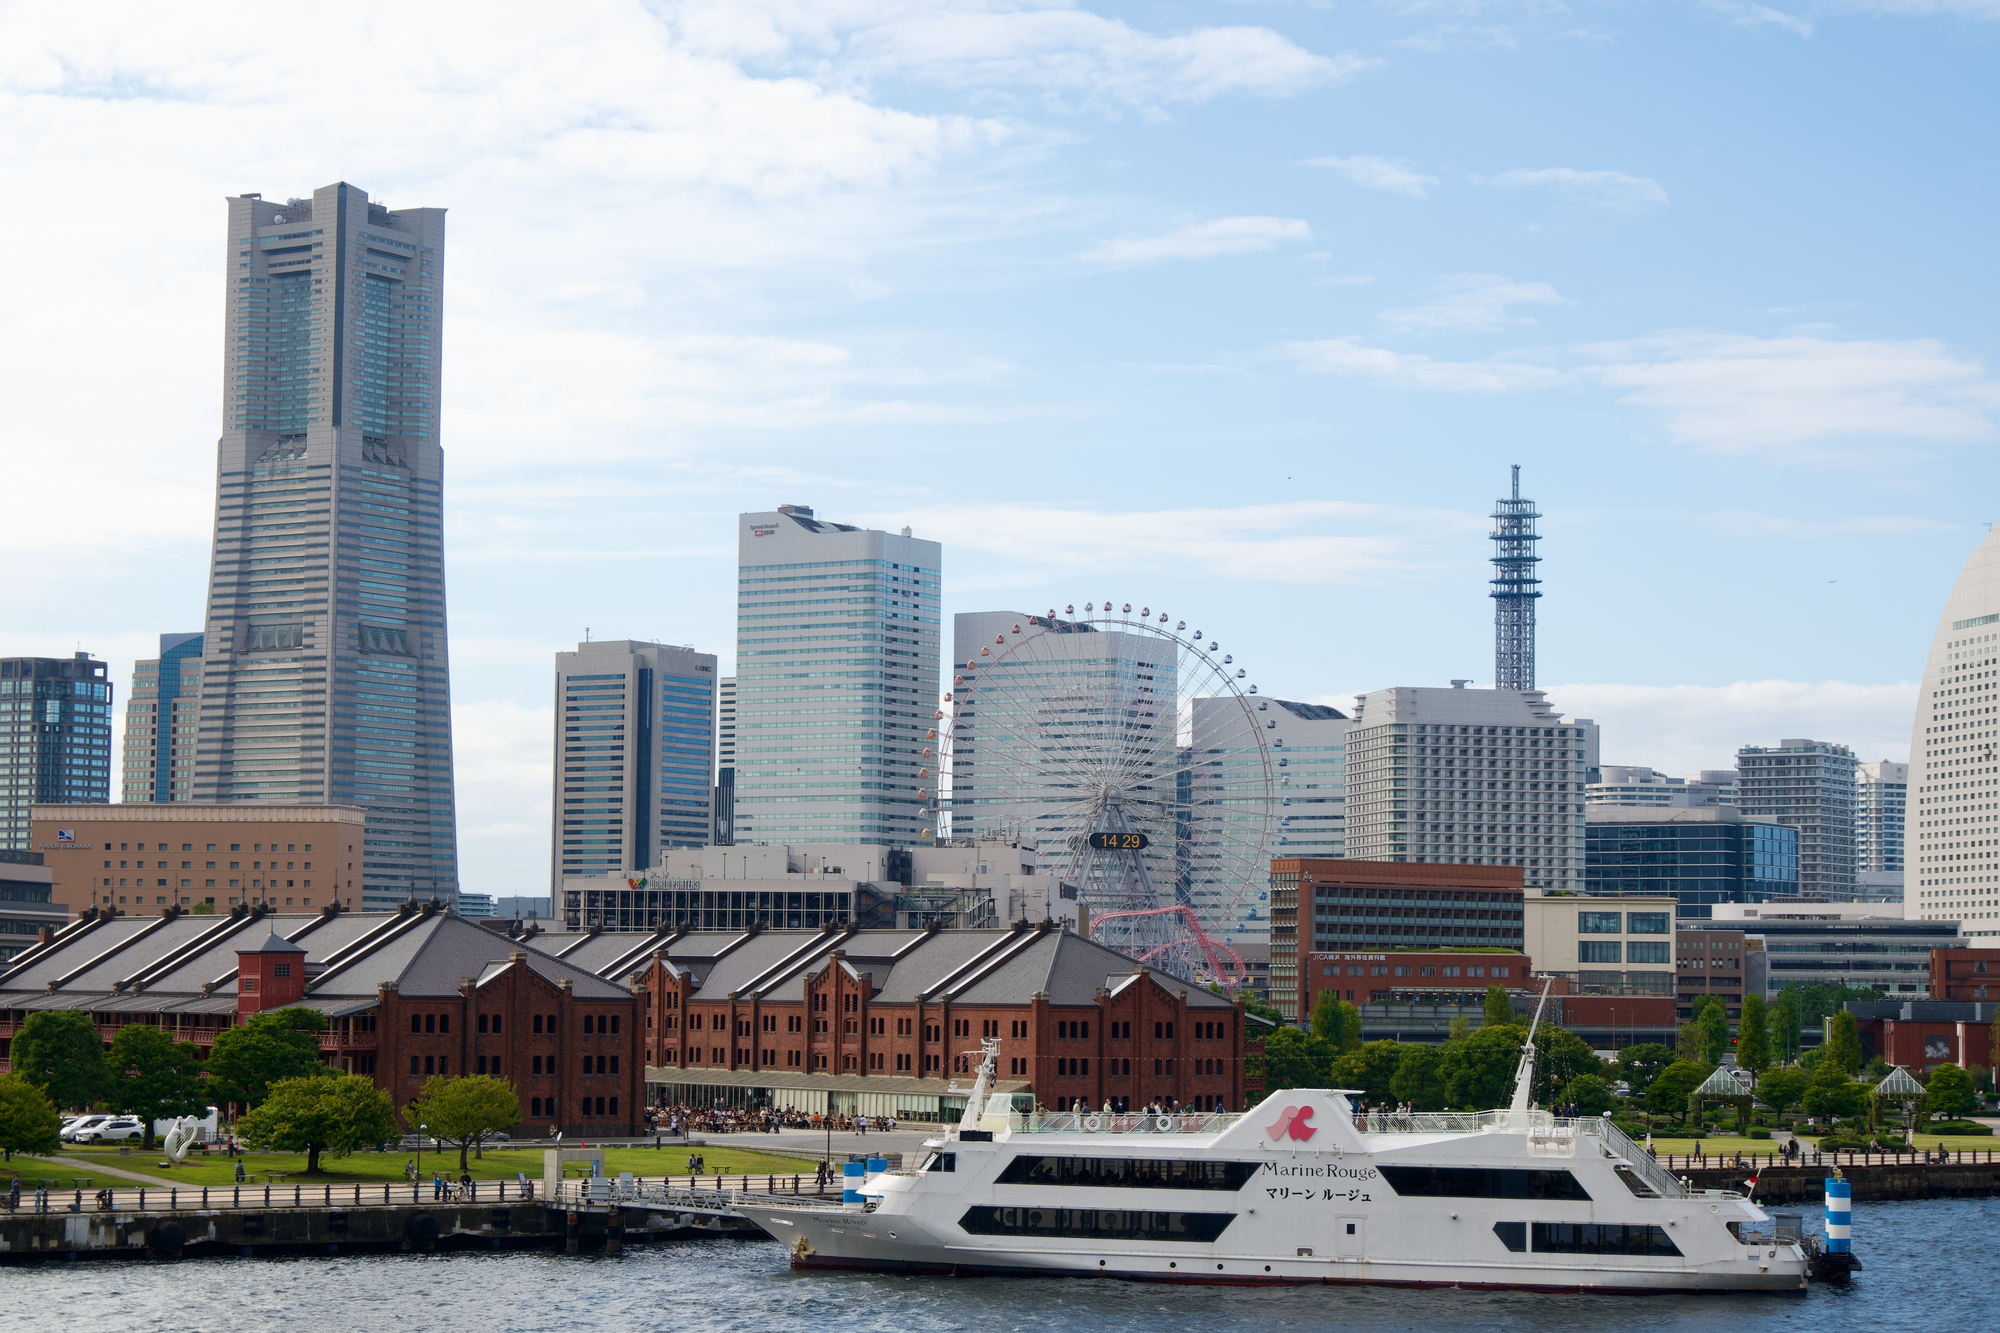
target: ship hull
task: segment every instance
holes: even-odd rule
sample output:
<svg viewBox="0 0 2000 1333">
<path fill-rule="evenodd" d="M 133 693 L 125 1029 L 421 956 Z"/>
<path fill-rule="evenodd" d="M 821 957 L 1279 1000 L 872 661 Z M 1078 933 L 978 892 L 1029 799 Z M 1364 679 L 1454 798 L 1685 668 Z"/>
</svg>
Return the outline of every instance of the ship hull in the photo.
<svg viewBox="0 0 2000 1333">
<path fill-rule="evenodd" d="M 1326 1285 L 1513 1290 L 1553 1293 L 1648 1294 L 1702 1292 L 1802 1293 L 1806 1284 L 1804 1255 L 1787 1247 L 1765 1262 L 1727 1261 L 1699 1266 L 1653 1267 L 1600 1265 L 1497 1265 L 1438 1260 L 1385 1260 L 1371 1257 L 1307 1258 L 1216 1253 L 1200 1254 L 1070 1248 L 1057 1252 L 953 1244 L 925 1233 L 909 1220 L 866 1213 L 747 1207 L 741 1211 L 787 1245 L 792 1267 L 799 1270 L 897 1273 L 933 1276 L 1077 1277 L 1110 1280 L 1234 1286 Z"/>
</svg>

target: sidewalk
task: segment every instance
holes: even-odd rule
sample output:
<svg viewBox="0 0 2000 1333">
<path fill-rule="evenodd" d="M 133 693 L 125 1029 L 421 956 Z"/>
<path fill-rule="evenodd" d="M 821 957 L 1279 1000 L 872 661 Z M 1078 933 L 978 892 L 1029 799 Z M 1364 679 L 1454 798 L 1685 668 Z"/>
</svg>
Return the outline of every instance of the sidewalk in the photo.
<svg viewBox="0 0 2000 1333">
<path fill-rule="evenodd" d="M 14 1160 L 45 1163 L 53 1167 L 60 1167 L 65 1178 L 89 1175 L 101 1175 L 126 1179 L 149 1186 L 176 1187 L 180 1182 L 158 1176 L 145 1174 L 118 1167 L 102 1165 L 94 1161 L 85 1162 L 72 1159 L 53 1158 L 17 1153 Z"/>
</svg>

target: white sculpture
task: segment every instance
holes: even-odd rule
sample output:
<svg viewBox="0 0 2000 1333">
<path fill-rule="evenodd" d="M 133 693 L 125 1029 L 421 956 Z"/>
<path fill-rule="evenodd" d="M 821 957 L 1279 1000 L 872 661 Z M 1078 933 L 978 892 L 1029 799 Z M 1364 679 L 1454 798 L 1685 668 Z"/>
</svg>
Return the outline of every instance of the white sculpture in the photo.
<svg viewBox="0 0 2000 1333">
<path fill-rule="evenodd" d="M 172 1163 L 179 1164 L 191 1148 L 202 1141 L 204 1127 L 203 1122 L 193 1117 L 183 1117 L 174 1121 L 164 1140 L 163 1150 Z"/>
</svg>

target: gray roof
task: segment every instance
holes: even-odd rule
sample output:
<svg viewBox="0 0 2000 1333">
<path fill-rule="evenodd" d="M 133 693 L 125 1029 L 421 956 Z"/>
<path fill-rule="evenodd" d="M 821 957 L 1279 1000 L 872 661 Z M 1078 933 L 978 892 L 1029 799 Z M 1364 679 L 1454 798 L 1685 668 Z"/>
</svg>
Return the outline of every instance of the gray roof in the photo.
<svg viewBox="0 0 2000 1333">
<path fill-rule="evenodd" d="M 553 982 L 568 981 L 579 999 L 629 998 L 630 989 L 585 967 L 552 958 L 447 912 L 408 909 L 393 913 L 260 913 L 95 918 L 71 924 L 53 945 L 32 947 L 9 968 L 0 964 L 0 1008 L 109 1010 L 123 1012 L 218 1012 L 234 1009 L 239 953 L 295 953 L 304 959 L 308 983 L 304 1005 L 336 1015 L 371 1008 L 383 983 L 394 983 L 402 995 L 417 997 L 455 996 L 465 980 L 483 981 L 509 965 L 510 955 L 523 952 L 528 967 Z"/>
<path fill-rule="evenodd" d="M 1112 949 L 1057 928 L 1030 926 L 983 930 L 797 930 L 577 935 L 539 934 L 521 940 L 532 950 L 585 968 L 602 959 L 625 979 L 659 954 L 672 968 L 692 976 L 696 1001 L 727 1001 L 733 994 L 777 1002 L 803 1003 L 806 979 L 823 971 L 836 952 L 852 973 L 869 975 L 877 1002 L 900 1004 L 947 997 L 958 1003 L 1019 1004 L 1040 990 L 1056 1005 L 1094 1006 L 1098 988 L 1117 990 L 1141 974 L 1170 992 L 1187 990 L 1191 1007 L 1233 1009 L 1233 1002 L 1161 970 L 1140 965 Z"/>
</svg>

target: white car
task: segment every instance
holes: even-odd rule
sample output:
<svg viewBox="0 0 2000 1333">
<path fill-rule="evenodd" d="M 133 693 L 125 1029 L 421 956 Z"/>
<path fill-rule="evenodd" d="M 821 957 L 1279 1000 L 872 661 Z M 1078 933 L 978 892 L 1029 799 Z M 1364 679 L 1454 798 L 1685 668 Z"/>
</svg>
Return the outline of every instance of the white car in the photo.
<svg viewBox="0 0 2000 1333">
<path fill-rule="evenodd" d="M 64 1126 L 59 1135 L 63 1141 L 74 1142 L 81 1141 L 80 1136 L 115 1118 L 102 1114 L 77 1117 Z"/>
<path fill-rule="evenodd" d="M 144 1122 L 134 1116 L 107 1117 L 103 1123 L 77 1131 L 72 1141 L 84 1143 L 118 1142 L 143 1138 L 145 1131 Z"/>
</svg>

